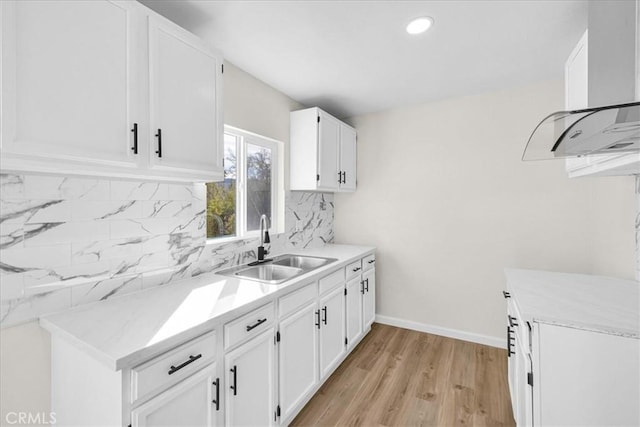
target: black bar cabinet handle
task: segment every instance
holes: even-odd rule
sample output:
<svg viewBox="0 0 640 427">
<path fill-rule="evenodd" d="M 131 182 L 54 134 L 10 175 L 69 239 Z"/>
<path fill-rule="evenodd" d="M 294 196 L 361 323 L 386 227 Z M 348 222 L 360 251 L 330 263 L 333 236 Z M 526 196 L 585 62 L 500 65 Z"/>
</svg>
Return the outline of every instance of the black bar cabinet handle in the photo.
<svg viewBox="0 0 640 427">
<path fill-rule="evenodd" d="M 506 291 L 502 291 L 504 298 L 506 299 L 511 297 L 509 292 Z"/>
<path fill-rule="evenodd" d="M 171 375 L 181 369 L 192 363 L 196 360 L 202 357 L 202 354 L 195 355 L 197 356 L 190 355 L 188 360 L 181 364 L 177 366 L 171 366 L 169 372 L 168 370 L 168 375 Z"/>
<path fill-rule="evenodd" d="M 325 325 L 327 324 L 327 306 L 325 306 L 322 308 L 323 314 L 323 320 L 322 320 Z"/>
<path fill-rule="evenodd" d="M 234 390 L 233 391 L 233 396 L 237 395 L 237 367 L 235 364 L 230 370 L 233 374 L 233 385 L 230 385 L 230 389 Z"/>
<path fill-rule="evenodd" d="M 365 288 L 366 292 L 369 292 L 369 279 L 367 279 L 369 278 L 365 279 Z"/>
<path fill-rule="evenodd" d="M 262 324 L 267 321 L 267 318 L 263 318 L 265 319 L 258 319 L 258 320 L 255 324 L 246 326 L 246 331 L 248 332 Z"/>
<path fill-rule="evenodd" d="M 343 174 L 342 183 L 345 184 L 346 184 L 346 171 L 343 171 L 342 174 Z"/>
<path fill-rule="evenodd" d="M 217 379 L 213 382 L 213 386 L 214 384 L 216 388 L 215 396 L 216 396 L 215 400 L 211 401 L 216 405 L 216 411 L 219 411 L 220 401 L 219 402 L 220 392 L 220 382 L 219 378 L 215 378 Z"/>
<path fill-rule="evenodd" d="M 338 171 L 338 182 L 339 184 L 342 183 L 342 178 L 341 180 L 342 175 L 341 171 Z"/>
<path fill-rule="evenodd" d="M 138 124 L 134 122 L 131 132 L 133 132 L 133 147 L 131 147 L 131 151 L 132 150 L 134 154 L 138 154 Z"/>
<path fill-rule="evenodd" d="M 158 148 L 155 152 L 158 156 L 160 159 L 162 156 L 162 134 L 161 129 L 158 129 L 157 132 L 156 136 L 158 140 Z"/>
<path fill-rule="evenodd" d="M 508 357 L 510 357 L 515 354 L 515 353 L 511 351 L 512 346 L 511 345 L 512 341 L 511 334 L 511 327 L 509 326 L 507 326 L 507 345 Z"/>
<path fill-rule="evenodd" d="M 315 312 L 316 316 L 316 320 L 315 327 L 316 325 L 319 330 L 320 328 L 320 310 L 316 310 Z"/>
</svg>

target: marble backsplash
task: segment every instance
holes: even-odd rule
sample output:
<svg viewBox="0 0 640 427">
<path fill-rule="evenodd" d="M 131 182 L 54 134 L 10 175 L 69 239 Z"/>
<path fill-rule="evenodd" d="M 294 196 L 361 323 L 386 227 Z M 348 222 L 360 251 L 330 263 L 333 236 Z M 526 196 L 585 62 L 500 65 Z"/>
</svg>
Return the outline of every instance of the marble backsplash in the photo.
<svg viewBox="0 0 640 427">
<path fill-rule="evenodd" d="M 205 184 L 176 184 L 34 175 L 0 175 L 0 320 L 2 328 L 36 319 L 43 314 L 128 293 L 251 261 L 256 258 L 257 238 L 216 243 L 206 243 Z M 333 240 L 333 195 L 328 193 L 289 192 L 285 199 L 285 233 L 271 235 L 271 253 L 275 254 L 298 248 L 320 246 Z"/>
</svg>

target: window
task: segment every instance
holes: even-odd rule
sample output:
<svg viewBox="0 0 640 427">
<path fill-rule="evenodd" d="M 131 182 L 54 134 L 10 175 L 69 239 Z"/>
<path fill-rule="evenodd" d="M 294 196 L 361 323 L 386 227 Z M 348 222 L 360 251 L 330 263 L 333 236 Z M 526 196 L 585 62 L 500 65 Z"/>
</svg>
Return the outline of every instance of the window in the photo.
<svg viewBox="0 0 640 427">
<path fill-rule="evenodd" d="M 280 228 L 278 220 L 283 209 L 283 192 L 280 185 L 282 172 L 279 167 L 280 143 L 274 140 L 227 126 L 225 126 L 224 141 L 224 180 L 220 182 L 207 183 L 207 238 L 215 239 L 251 237 L 258 234 L 260 218 L 264 213 L 269 221 L 269 227 L 272 232 L 277 232 Z"/>
</svg>

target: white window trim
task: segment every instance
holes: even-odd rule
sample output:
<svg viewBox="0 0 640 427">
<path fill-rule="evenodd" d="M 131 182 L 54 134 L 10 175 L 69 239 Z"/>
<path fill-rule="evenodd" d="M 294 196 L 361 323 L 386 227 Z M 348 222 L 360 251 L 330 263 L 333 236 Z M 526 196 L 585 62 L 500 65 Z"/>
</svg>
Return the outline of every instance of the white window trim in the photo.
<svg viewBox="0 0 640 427">
<path fill-rule="evenodd" d="M 236 157 L 246 159 L 246 143 L 272 149 L 272 157 L 271 161 L 272 173 L 271 195 L 272 217 L 269 230 L 271 235 L 275 235 L 284 232 L 284 202 L 285 198 L 284 189 L 284 144 L 280 141 L 231 126 L 225 124 L 223 132 L 239 136 L 242 140 L 238 147 Z M 232 236 L 207 238 L 206 245 L 212 245 L 254 238 L 259 237 L 259 230 L 246 231 L 246 196 L 245 192 L 246 170 L 246 163 L 242 168 L 236 167 L 236 235 Z"/>
</svg>

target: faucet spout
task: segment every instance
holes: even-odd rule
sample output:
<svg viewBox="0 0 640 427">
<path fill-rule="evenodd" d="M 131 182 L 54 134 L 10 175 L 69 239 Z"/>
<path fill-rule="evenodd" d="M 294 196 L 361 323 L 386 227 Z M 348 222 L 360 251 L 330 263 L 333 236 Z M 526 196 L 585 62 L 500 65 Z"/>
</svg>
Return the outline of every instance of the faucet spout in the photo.
<svg viewBox="0 0 640 427">
<path fill-rule="evenodd" d="M 267 252 L 264 247 L 264 244 L 270 243 L 270 238 L 268 228 L 268 218 L 264 213 L 260 218 L 260 245 L 258 248 L 258 257 L 257 262 L 261 262 L 265 261 L 264 257 Z"/>
</svg>

